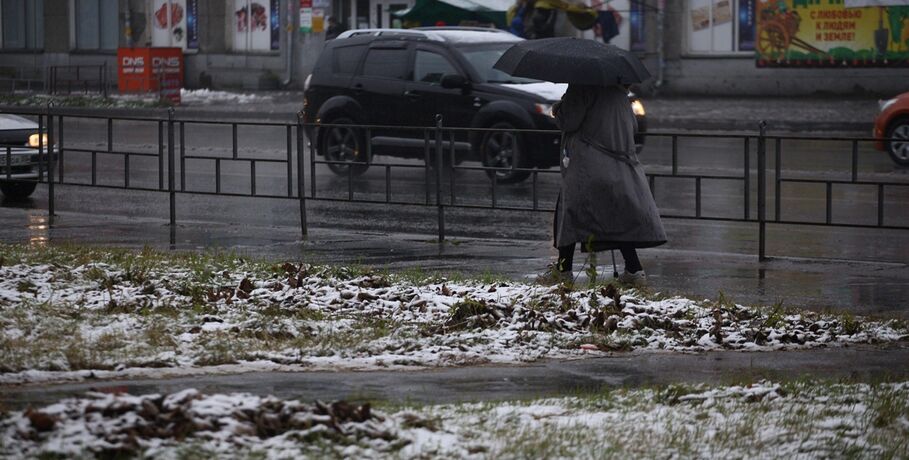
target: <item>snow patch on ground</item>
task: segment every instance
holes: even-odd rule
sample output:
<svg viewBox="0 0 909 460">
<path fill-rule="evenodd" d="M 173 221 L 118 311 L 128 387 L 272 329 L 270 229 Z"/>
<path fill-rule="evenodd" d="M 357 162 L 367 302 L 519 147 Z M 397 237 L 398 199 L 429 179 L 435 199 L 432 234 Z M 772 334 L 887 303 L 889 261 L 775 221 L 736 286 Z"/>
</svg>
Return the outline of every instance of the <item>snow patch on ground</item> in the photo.
<svg viewBox="0 0 909 460">
<path fill-rule="evenodd" d="M 824 458 L 843 456 L 905 458 L 909 453 L 905 439 L 909 429 L 909 384 L 831 384 L 808 382 L 781 385 L 769 381 L 747 385 L 708 388 L 676 386 L 655 389 L 614 391 L 589 395 L 514 402 L 510 401 L 399 408 L 379 412 L 369 406 L 342 402 L 305 404 L 297 401 L 243 394 L 203 394 L 193 389 L 167 395 L 90 394 L 41 408 L 0 415 L 0 456 L 120 456 L 133 455 L 174 458 L 191 449 L 196 455 L 229 458 L 267 457 L 278 458 L 340 456 L 348 458 L 592 458 L 607 455 L 617 458 Z"/>
<path fill-rule="evenodd" d="M 592 289 L 571 289 L 522 283 L 432 280 L 416 283 L 385 274 L 287 263 L 282 266 L 247 263 L 241 260 L 165 260 L 158 256 L 135 255 L 117 258 L 98 256 L 97 260 L 0 262 L 0 384 L 266 370 L 336 369 L 408 369 L 493 363 L 523 363 L 545 358 L 570 358 L 630 351 L 776 350 L 902 341 L 909 338 L 905 323 L 894 321 L 869 321 L 857 318 L 771 308 L 749 308 L 729 302 L 694 301 L 682 298 L 649 298 L 636 291 L 621 291 L 611 286 Z"/>
<path fill-rule="evenodd" d="M 181 89 L 181 103 L 189 105 L 205 105 L 229 103 L 242 104 L 259 103 L 263 103 L 271 101 L 271 97 L 253 94 L 238 93 L 205 89 L 191 90 L 185 89 Z"/>
</svg>

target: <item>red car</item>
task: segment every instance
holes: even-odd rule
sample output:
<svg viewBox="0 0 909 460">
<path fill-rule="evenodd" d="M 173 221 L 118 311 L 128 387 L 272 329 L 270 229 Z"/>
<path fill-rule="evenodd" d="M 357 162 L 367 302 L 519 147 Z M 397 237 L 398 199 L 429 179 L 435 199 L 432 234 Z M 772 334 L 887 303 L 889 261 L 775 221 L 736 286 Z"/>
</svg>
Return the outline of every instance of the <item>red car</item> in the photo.
<svg viewBox="0 0 909 460">
<path fill-rule="evenodd" d="M 909 166 L 909 92 L 905 92 L 892 99 L 880 101 L 880 114 L 875 118 L 874 131 L 874 137 L 878 139 L 875 143 L 875 148 L 882 151 L 886 151 L 896 163 L 902 166 Z"/>
</svg>

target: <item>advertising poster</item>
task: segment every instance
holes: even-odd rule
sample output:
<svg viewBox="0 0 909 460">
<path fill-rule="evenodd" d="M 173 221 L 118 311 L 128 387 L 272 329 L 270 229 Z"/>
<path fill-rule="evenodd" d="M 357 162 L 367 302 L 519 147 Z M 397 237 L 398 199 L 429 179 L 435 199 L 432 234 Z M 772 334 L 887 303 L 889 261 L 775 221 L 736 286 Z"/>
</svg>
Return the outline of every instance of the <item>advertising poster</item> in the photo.
<svg viewBox="0 0 909 460">
<path fill-rule="evenodd" d="M 234 0 L 234 50 L 266 51 L 272 49 L 272 33 L 270 7 L 269 0 Z"/>
<path fill-rule="evenodd" d="M 706 29 L 710 27 L 710 10 L 708 5 L 704 5 L 699 7 L 695 7 L 690 10 L 691 20 L 691 26 L 694 32 Z"/>
<path fill-rule="evenodd" d="M 754 51 L 754 41 L 756 26 L 754 5 L 756 0 L 738 0 L 739 4 L 738 15 L 738 49 L 741 51 Z"/>
<path fill-rule="evenodd" d="M 732 20 L 732 13 L 731 0 L 715 0 L 713 6 L 713 25 L 719 25 L 731 22 Z"/>
<path fill-rule="evenodd" d="M 325 31 L 325 10 L 321 8 L 313 8 L 313 24 L 312 29 L 313 33 L 321 33 Z"/>
<path fill-rule="evenodd" d="M 630 37 L 630 50 L 635 51 L 646 51 L 646 39 L 644 23 L 645 13 L 645 4 L 641 1 L 631 1 L 629 17 Z"/>
<path fill-rule="evenodd" d="M 806 0 L 761 0 L 757 6 L 756 65 L 762 67 L 909 67 L 909 5 L 848 8 L 841 2 L 817 2 Z"/>
<path fill-rule="evenodd" d="M 186 0 L 186 25 L 187 33 L 186 48 L 197 50 L 199 49 L 198 8 L 198 0 Z"/>
<path fill-rule="evenodd" d="M 313 0 L 300 0 L 300 33 L 308 34 L 312 32 L 313 24 Z"/>
<path fill-rule="evenodd" d="M 280 0 L 270 0 L 270 14 L 271 50 L 276 50 L 280 49 L 280 34 L 281 30 L 280 23 Z"/>
<path fill-rule="evenodd" d="M 186 0 L 154 0 L 151 18 L 152 26 L 151 38 L 153 47 L 177 47 L 187 49 L 187 15 Z"/>
</svg>

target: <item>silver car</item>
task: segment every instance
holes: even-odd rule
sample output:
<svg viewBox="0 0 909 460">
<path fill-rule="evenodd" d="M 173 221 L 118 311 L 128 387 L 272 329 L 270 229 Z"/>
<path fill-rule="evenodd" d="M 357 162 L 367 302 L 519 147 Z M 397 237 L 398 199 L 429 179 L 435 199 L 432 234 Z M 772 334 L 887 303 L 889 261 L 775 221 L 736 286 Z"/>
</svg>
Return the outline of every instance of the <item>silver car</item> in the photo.
<svg viewBox="0 0 909 460">
<path fill-rule="evenodd" d="M 24 199 L 32 194 L 36 188 L 39 177 L 39 146 L 42 142 L 47 147 L 47 134 L 40 135 L 38 124 L 23 117 L 7 114 L 0 114 L 0 191 L 5 196 L 12 199 Z"/>
</svg>

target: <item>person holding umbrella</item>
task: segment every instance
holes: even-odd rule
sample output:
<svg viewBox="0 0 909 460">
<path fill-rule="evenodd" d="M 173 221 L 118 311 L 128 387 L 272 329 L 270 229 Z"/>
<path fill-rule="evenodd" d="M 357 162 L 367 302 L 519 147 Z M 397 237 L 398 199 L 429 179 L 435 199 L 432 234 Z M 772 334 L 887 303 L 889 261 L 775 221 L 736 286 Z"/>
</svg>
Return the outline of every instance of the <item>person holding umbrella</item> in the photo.
<svg viewBox="0 0 909 460">
<path fill-rule="evenodd" d="M 614 46 L 590 40 L 561 38 L 556 39 L 520 42 L 507 51 L 497 63 L 495 67 L 512 75 L 569 83 L 568 91 L 553 108 L 554 116 L 563 133 L 562 152 L 562 181 L 554 221 L 554 245 L 559 251 L 557 262 L 538 280 L 547 283 L 569 282 L 573 280 L 572 264 L 575 248 L 579 242 L 583 251 L 620 250 L 625 260 L 625 270 L 618 280 L 625 283 L 641 283 L 646 277 L 635 249 L 658 246 L 667 241 L 659 214 L 642 167 L 637 158 L 634 142 L 636 123 L 627 95 L 627 85 L 644 81 L 651 75 L 635 56 Z"/>
</svg>

